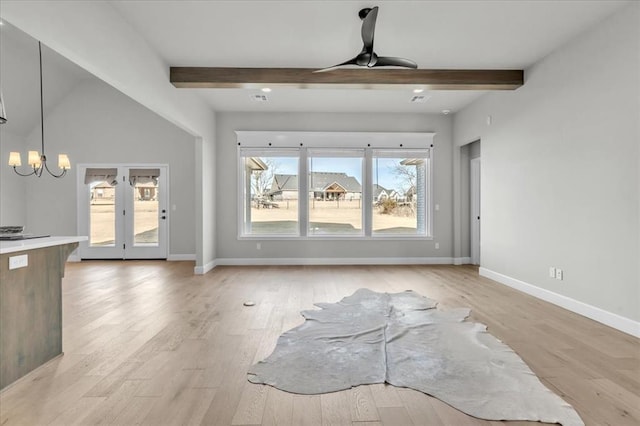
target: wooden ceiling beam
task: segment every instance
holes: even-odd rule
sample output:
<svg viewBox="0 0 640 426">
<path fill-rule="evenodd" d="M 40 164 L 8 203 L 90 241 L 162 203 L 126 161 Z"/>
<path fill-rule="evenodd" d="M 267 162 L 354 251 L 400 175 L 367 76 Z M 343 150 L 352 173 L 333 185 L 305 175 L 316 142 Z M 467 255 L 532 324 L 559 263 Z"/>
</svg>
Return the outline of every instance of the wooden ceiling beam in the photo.
<svg viewBox="0 0 640 426">
<path fill-rule="evenodd" d="M 239 68 L 213 67 L 170 67 L 170 81 L 176 88 L 244 88 L 255 89 L 264 87 L 317 88 L 384 89 L 414 88 L 419 87 L 429 90 L 514 90 L 524 84 L 524 70 L 464 70 L 394 69 L 337 69 L 325 72 L 312 72 L 316 69 L 304 68 Z"/>
</svg>

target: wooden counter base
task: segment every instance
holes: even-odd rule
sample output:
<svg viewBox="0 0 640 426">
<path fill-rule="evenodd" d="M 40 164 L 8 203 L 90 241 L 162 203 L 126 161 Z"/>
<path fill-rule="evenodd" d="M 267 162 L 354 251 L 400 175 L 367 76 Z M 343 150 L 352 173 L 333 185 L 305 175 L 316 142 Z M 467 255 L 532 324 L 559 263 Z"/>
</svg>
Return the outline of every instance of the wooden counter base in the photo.
<svg viewBox="0 0 640 426">
<path fill-rule="evenodd" d="M 78 242 L 10 253 L 0 254 L 0 390 L 51 359 L 62 353 L 62 314 L 61 283 L 67 258 L 78 245 Z M 9 270 L 9 257 L 24 255 L 28 255 L 28 267 Z"/>
</svg>

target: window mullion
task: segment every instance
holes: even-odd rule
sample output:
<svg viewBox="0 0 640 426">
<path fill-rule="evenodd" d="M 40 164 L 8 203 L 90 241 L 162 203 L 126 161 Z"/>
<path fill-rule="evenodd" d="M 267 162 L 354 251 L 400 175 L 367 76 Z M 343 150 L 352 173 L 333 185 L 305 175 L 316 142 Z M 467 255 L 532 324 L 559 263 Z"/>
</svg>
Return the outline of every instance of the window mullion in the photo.
<svg viewBox="0 0 640 426">
<path fill-rule="evenodd" d="M 363 190 L 362 197 L 364 220 L 363 224 L 364 234 L 367 238 L 372 236 L 373 195 L 372 192 L 373 187 L 372 168 L 372 151 L 370 148 L 365 150 L 363 180 L 362 186 Z"/>
<path fill-rule="evenodd" d="M 308 178 L 309 172 L 307 148 L 300 148 L 299 166 L 298 193 L 299 219 L 299 233 L 301 237 L 305 237 L 308 235 L 309 223 L 309 213 L 308 209 L 309 203 L 309 185 Z"/>
</svg>

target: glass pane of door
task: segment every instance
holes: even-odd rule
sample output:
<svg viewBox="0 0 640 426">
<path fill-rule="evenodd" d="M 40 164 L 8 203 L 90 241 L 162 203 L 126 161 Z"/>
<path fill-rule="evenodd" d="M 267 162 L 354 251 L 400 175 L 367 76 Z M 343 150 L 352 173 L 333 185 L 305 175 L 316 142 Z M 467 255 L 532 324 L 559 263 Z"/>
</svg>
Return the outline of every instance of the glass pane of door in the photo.
<svg viewBox="0 0 640 426">
<path fill-rule="evenodd" d="M 133 207 L 134 205 L 133 218 L 134 245 L 139 246 L 157 246 L 159 242 L 158 236 L 159 220 L 159 201 L 158 203 L 159 188 L 156 180 L 152 180 L 147 182 L 136 182 L 132 187 Z"/>
<path fill-rule="evenodd" d="M 90 193 L 89 220 L 89 246 L 94 247 L 111 247 L 115 246 L 116 240 L 116 214 L 115 216 L 116 187 L 107 181 L 92 182 L 89 188 Z"/>
</svg>

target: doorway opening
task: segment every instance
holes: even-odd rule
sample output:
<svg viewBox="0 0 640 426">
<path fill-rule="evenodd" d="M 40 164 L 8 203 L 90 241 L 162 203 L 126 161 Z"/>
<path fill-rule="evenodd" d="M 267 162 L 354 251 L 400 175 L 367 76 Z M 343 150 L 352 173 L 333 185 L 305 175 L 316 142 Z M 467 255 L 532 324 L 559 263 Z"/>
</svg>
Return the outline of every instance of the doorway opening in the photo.
<svg viewBox="0 0 640 426">
<path fill-rule="evenodd" d="M 480 224 L 481 216 L 481 199 L 480 195 L 481 187 L 481 161 L 479 156 L 470 160 L 470 247 L 471 263 L 474 265 L 480 265 L 480 250 L 481 246 L 480 242 L 481 236 L 481 228 Z"/>
<path fill-rule="evenodd" d="M 80 244 L 79 251 L 81 259 L 166 259 L 168 254 L 167 230 L 168 226 L 168 165 L 148 164 L 146 165 L 79 165 L 77 189 L 78 193 L 78 230 L 80 235 L 88 235 L 88 241 Z"/>
</svg>

